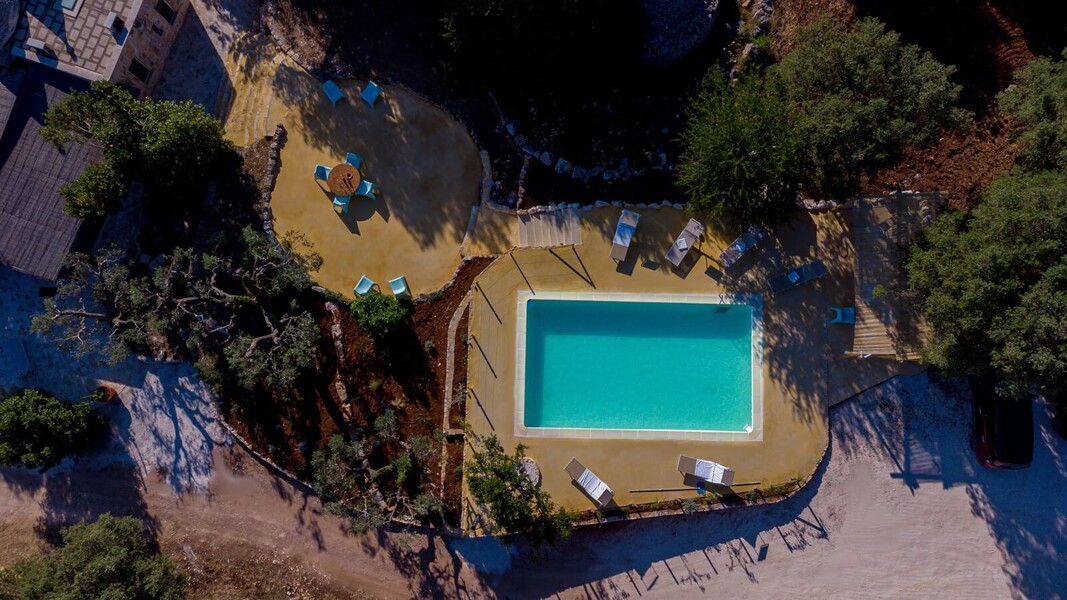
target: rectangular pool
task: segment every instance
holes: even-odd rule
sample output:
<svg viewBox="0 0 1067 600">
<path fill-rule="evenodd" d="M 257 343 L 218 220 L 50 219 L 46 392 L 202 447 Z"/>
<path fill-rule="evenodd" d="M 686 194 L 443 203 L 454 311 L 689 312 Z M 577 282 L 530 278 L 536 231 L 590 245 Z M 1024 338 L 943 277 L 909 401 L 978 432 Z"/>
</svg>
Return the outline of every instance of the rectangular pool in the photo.
<svg viewBox="0 0 1067 600">
<path fill-rule="evenodd" d="M 728 299 L 717 295 L 609 294 L 558 294 L 565 297 L 548 298 L 542 293 L 520 299 L 518 366 L 516 425 L 527 435 L 551 437 L 589 437 L 748 440 L 760 425 L 754 399 L 761 387 L 759 330 L 760 307 L 732 296 Z"/>
</svg>

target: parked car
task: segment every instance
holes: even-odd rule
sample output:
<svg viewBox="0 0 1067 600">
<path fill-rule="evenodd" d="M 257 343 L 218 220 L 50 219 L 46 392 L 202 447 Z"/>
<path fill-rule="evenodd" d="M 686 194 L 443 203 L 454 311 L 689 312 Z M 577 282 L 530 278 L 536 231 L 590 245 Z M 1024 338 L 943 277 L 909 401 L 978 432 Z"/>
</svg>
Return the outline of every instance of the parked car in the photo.
<svg viewBox="0 0 1067 600">
<path fill-rule="evenodd" d="M 975 450 L 979 462 L 988 468 L 1015 469 L 1025 468 L 1032 463 L 1034 438 L 1032 401 L 1028 398 L 1019 399 L 1002 394 L 995 385 L 987 382 L 974 384 L 973 402 Z"/>
</svg>

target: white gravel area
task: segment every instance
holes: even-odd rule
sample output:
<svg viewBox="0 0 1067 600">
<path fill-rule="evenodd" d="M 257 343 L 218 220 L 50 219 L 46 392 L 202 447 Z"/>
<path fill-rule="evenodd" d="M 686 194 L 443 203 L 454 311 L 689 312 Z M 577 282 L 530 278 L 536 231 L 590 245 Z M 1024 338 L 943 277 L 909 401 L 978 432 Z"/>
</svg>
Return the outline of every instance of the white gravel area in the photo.
<svg viewBox="0 0 1067 600">
<path fill-rule="evenodd" d="M 177 494 L 195 490 L 206 490 L 212 475 L 212 451 L 216 445 L 232 443 L 230 437 L 219 421 L 214 396 L 188 363 L 165 364 L 129 358 L 114 367 L 94 357 L 77 359 L 51 342 L 29 333 L 30 318 L 40 310 L 39 280 L 0 268 L 0 338 L 22 339 L 31 369 L 21 376 L 5 364 L 0 364 L 0 388 L 39 387 L 66 401 L 76 401 L 89 395 L 98 385 L 107 384 L 119 391 L 119 401 L 99 409 L 110 423 L 112 434 L 105 448 L 76 459 L 79 466 L 99 469 L 123 460 L 139 465 L 142 474 L 165 479 Z M 69 459 L 59 470 L 73 466 Z"/>
</svg>

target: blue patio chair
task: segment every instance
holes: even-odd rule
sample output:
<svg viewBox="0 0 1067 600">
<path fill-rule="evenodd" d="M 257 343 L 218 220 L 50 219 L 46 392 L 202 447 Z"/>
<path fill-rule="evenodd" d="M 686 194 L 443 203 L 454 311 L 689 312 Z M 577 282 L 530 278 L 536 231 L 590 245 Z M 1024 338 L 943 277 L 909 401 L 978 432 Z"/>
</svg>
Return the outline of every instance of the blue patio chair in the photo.
<svg viewBox="0 0 1067 600">
<path fill-rule="evenodd" d="M 830 323 L 833 324 L 855 324 L 855 307 L 830 307 L 830 311 L 834 313 L 834 317 Z"/>
<path fill-rule="evenodd" d="M 347 213 L 349 210 L 349 205 L 351 196 L 334 196 L 333 203 L 332 201 L 334 207 L 340 207 L 343 213 Z"/>
<path fill-rule="evenodd" d="M 411 298 L 411 294 L 404 276 L 400 276 L 400 277 L 390 280 L 389 283 L 391 290 L 396 297 L 402 297 Z"/>
<path fill-rule="evenodd" d="M 316 165 L 314 172 L 314 177 L 319 180 L 326 181 L 332 169 L 328 167 L 320 165 Z"/>
<path fill-rule="evenodd" d="M 354 294 L 358 296 L 363 296 L 370 292 L 377 284 L 365 275 L 363 275 L 353 289 Z"/>
<path fill-rule="evenodd" d="M 338 85 L 333 80 L 328 80 L 322 84 L 322 89 L 334 106 L 336 106 L 337 102 L 345 97 Z"/>
<path fill-rule="evenodd" d="M 362 157 L 356 154 L 352 153 L 347 153 L 345 162 L 354 168 L 359 169 L 363 161 Z"/>
<path fill-rule="evenodd" d="M 376 101 L 381 94 L 381 87 L 372 81 L 368 81 L 367 85 L 361 93 L 361 99 L 368 103 L 373 108 Z"/>
<path fill-rule="evenodd" d="M 365 179 L 362 179 L 356 189 L 355 194 L 369 198 L 374 198 L 373 194 L 377 191 L 378 187 L 376 184 Z"/>
</svg>

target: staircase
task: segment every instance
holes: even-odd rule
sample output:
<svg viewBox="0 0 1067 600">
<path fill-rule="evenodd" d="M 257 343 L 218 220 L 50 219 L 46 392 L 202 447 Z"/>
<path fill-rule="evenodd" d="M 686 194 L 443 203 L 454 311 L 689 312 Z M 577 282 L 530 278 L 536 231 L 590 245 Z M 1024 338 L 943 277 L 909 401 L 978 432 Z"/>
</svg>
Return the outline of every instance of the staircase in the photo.
<svg viewBox="0 0 1067 600">
<path fill-rule="evenodd" d="M 519 247 L 554 247 L 581 244 L 581 229 L 579 213 L 577 208 L 568 208 L 559 210 L 519 216 Z"/>
<path fill-rule="evenodd" d="M 285 54 L 278 52 L 269 39 L 262 39 L 253 41 L 243 40 L 233 46 L 241 51 L 230 55 L 225 63 L 229 78 L 221 83 L 214 109 L 215 117 L 224 123 L 227 135 L 237 146 L 246 146 L 272 133 L 277 123 L 271 121 L 270 112 L 274 102 L 274 85 L 277 68 L 286 58 Z"/>
</svg>

